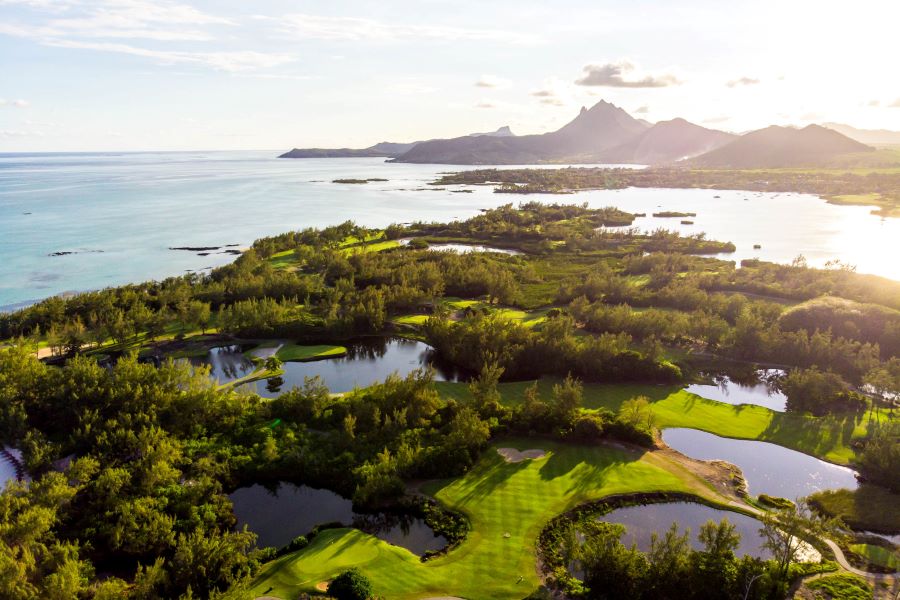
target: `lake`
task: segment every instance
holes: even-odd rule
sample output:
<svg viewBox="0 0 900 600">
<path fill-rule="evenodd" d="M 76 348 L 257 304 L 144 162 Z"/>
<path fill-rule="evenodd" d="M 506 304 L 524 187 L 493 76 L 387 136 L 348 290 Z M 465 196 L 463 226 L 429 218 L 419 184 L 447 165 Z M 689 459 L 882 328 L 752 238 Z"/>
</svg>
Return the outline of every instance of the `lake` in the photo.
<svg viewBox="0 0 900 600">
<path fill-rule="evenodd" d="M 357 387 L 364 387 L 383 380 L 393 373 L 404 376 L 416 369 L 432 365 L 435 369 L 435 381 L 455 381 L 467 378 L 465 373 L 453 366 L 438 360 L 432 347 L 422 342 L 396 337 L 385 338 L 371 337 L 348 342 L 340 342 L 348 349 L 345 356 L 306 362 L 284 362 L 283 385 L 271 389 L 266 380 L 255 381 L 240 385 L 237 389 L 255 392 L 263 397 L 273 398 L 295 386 L 303 387 L 305 378 L 319 376 L 331 392 L 338 393 L 347 392 Z"/>
<path fill-rule="evenodd" d="M 416 554 L 421 555 L 430 550 L 438 550 L 446 546 L 446 538 L 437 535 L 420 519 L 383 514 L 377 515 L 360 514 L 353 511 L 351 501 L 328 490 L 282 483 L 274 490 L 270 490 L 259 484 L 239 489 L 230 494 L 239 529 L 246 524 L 250 530 L 258 535 L 257 546 L 283 547 L 298 536 L 306 534 L 318 525 L 339 521 L 345 526 L 355 526 L 392 544 L 404 547 Z"/>
<path fill-rule="evenodd" d="M 186 359 L 194 366 L 210 366 L 210 376 L 221 384 L 239 379 L 251 373 L 256 369 L 256 365 L 243 354 L 244 348 L 240 345 L 229 345 L 210 348 L 205 356 L 197 356 Z"/>
<path fill-rule="evenodd" d="M 672 448 L 692 458 L 703 460 L 723 460 L 736 465 L 741 469 L 747 481 L 749 492 L 753 495 L 765 494 L 794 500 L 820 490 L 842 488 L 855 489 L 859 486 L 853 470 L 826 462 L 794 450 L 766 442 L 732 439 L 718 436 L 699 430 L 683 428 L 672 428 L 662 431 L 663 441 Z"/>
<path fill-rule="evenodd" d="M 762 524 L 754 518 L 736 512 L 723 510 L 692 502 L 667 502 L 619 508 L 599 517 L 598 520 L 625 525 L 626 529 L 621 541 L 628 547 L 635 543 L 641 552 L 649 552 L 652 536 L 655 532 L 661 539 L 675 521 L 678 525 L 681 534 L 690 528 L 690 541 L 693 548 L 698 549 L 702 547 L 697 538 L 701 526 L 710 520 L 718 522 L 725 518 L 736 527 L 736 531 L 741 535 L 741 542 L 736 552 L 737 556 L 748 555 L 767 559 L 772 554 L 762 547 L 763 539 L 758 532 Z"/>
<path fill-rule="evenodd" d="M 787 397 L 772 383 L 775 377 L 784 373 L 780 370 L 772 369 L 755 371 L 752 377 L 747 380 L 736 381 L 732 376 L 724 375 L 712 375 L 713 384 L 693 384 L 687 387 L 686 391 L 708 399 L 714 400 L 734 405 L 749 404 L 762 406 L 775 411 L 784 412 L 786 407 Z"/>
<path fill-rule="evenodd" d="M 512 199 L 485 186 L 471 186 L 472 194 L 426 186 L 441 172 L 464 170 L 476 167 L 387 163 L 379 158 L 339 159 L 276 159 L 277 151 L 260 152 L 199 152 L 0 155 L 0 302 L 0 307 L 8 310 L 54 294 L 93 289 L 204 270 L 230 262 L 235 257 L 227 251 L 250 244 L 255 238 L 310 226 L 325 226 L 351 219 L 363 225 L 377 227 L 399 222 L 464 219 L 505 203 L 529 200 L 611 206 L 648 215 L 660 209 L 697 213 L 693 225 L 683 225 L 676 219 L 638 217 L 636 226 L 648 230 L 661 226 L 686 233 L 706 232 L 709 238 L 735 242 L 738 250 L 727 259 L 757 257 L 786 263 L 802 252 L 814 267 L 836 258 L 856 265 L 859 271 L 900 279 L 900 261 L 894 260 L 900 235 L 900 219 L 883 219 L 870 215 L 867 207 L 829 205 L 813 195 L 767 194 L 715 190 L 641 189 L 585 191 L 568 196 L 538 195 Z M 334 184 L 334 178 L 388 178 L 363 185 Z M 169 247 L 217 246 L 206 255 Z"/>
</svg>

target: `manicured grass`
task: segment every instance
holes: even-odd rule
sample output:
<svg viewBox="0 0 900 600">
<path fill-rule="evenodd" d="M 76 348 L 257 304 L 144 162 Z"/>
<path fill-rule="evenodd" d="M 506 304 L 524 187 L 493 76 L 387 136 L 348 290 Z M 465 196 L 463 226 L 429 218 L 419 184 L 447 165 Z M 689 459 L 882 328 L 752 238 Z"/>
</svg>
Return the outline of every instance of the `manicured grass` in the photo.
<svg viewBox="0 0 900 600">
<path fill-rule="evenodd" d="M 277 357 L 283 361 L 304 361 L 342 356 L 347 352 L 346 347 L 333 345 L 308 345 L 286 344 L 277 351 Z"/>
<path fill-rule="evenodd" d="M 410 325 L 421 326 L 431 316 L 426 314 L 414 314 L 410 315 L 407 315 L 394 318 L 393 321 L 394 323 L 402 325 Z"/>
<path fill-rule="evenodd" d="M 860 556 L 865 558 L 869 563 L 894 570 L 900 570 L 900 557 L 898 553 L 884 547 L 870 544 L 853 544 L 849 546 L 851 551 Z"/>
<path fill-rule="evenodd" d="M 822 598 L 830 598 L 834 600 L 868 600 L 872 598 L 872 589 L 863 579 L 849 573 L 837 573 L 839 574 L 829 575 L 809 582 L 805 585 L 810 589 L 823 592 L 828 595 L 823 596 L 817 593 L 815 597 Z"/>
<path fill-rule="evenodd" d="M 505 440 L 488 449 L 472 471 L 455 480 L 433 483 L 425 489 L 448 506 L 467 514 L 473 529 L 462 545 L 445 556 L 423 563 L 410 553 L 355 530 L 333 530 L 316 537 L 309 547 L 265 565 L 250 591 L 259 596 L 271 587 L 268 593 L 285 599 L 296 597 L 301 591 L 312 591 L 316 583 L 329 579 L 350 566 L 357 566 L 372 581 L 376 595 L 394 599 L 411 599 L 447 595 L 484 599 L 520 599 L 539 587 L 535 561 L 535 543 L 539 532 L 549 519 L 580 503 L 612 494 L 658 490 L 691 492 L 715 501 L 717 497 L 710 487 L 685 469 L 654 453 L 640 453 L 612 447 L 566 445 L 545 440 Z M 495 447 L 540 448 L 549 452 L 545 458 L 508 464 L 495 451 Z"/>
<path fill-rule="evenodd" d="M 604 408 L 616 412 L 624 401 L 639 395 L 647 396 L 656 417 L 656 426 L 662 429 L 676 427 L 694 428 L 725 437 L 766 441 L 803 452 L 839 464 L 849 464 L 856 457 L 850 441 L 866 436 L 870 426 L 869 413 L 813 417 L 777 412 L 755 405 L 733 405 L 705 399 L 685 391 L 676 386 L 632 384 L 584 384 L 584 406 L 588 409 Z M 523 401 L 525 389 L 534 382 L 501 383 L 499 387 L 504 404 L 514 406 Z M 443 382 L 436 385 L 443 396 L 459 399 L 468 398 L 467 384 Z M 539 390 L 543 398 L 549 398 L 555 380 L 547 378 L 539 381 Z"/>
<path fill-rule="evenodd" d="M 811 498 L 816 509 L 831 517 L 837 517 L 853 529 L 890 533 L 900 533 L 900 495 L 878 486 L 864 484 L 855 490 L 840 489 L 817 492 Z"/>
<path fill-rule="evenodd" d="M 288 250 L 276 253 L 269 257 L 268 261 L 275 269 L 282 269 L 294 266 L 296 262 L 294 250 Z"/>
<path fill-rule="evenodd" d="M 399 241 L 395 240 L 388 240 L 345 247 L 340 250 L 345 254 L 350 255 L 359 253 L 378 252 L 388 249 L 398 247 L 401 245 Z"/>
</svg>

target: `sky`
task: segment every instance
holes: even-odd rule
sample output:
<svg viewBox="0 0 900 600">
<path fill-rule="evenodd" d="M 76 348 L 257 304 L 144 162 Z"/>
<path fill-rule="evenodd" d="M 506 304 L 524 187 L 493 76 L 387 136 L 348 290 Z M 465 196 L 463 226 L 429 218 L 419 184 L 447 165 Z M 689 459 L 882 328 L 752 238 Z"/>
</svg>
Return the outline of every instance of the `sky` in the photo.
<svg viewBox="0 0 900 600">
<path fill-rule="evenodd" d="M 900 79 L 897 75 L 899 3 L 895 0 L 615 1 L 452 0 L 376 1 L 201 0 L 0 0 L 0 152 L 47 151 L 280 149 L 295 147 L 364 147 L 380 141 L 411 141 L 489 131 L 508 124 L 517 134 L 550 132 L 572 119 L 580 108 L 604 99 L 652 122 L 680 117 L 708 127 L 742 132 L 766 126 L 837 122 L 864 128 L 900 129 Z"/>
</svg>

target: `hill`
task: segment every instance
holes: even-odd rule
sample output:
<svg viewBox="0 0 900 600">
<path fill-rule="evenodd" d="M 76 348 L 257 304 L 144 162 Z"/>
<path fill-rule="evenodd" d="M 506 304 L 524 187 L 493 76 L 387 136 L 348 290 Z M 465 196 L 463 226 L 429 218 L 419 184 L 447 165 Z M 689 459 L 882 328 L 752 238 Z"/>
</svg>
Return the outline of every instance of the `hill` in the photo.
<svg viewBox="0 0 900 600">
<path fill-rule="evenodd" d="M 641 164 L 656 164 L 669 163 L 703 154 L 720 147 L 734 140 L 737 136 L 732 134 L 699 126 L 680 118 L 657 123 L 628 142 L 611 150 L 602 156 L 603 162 Z"/>
<path fill-rule="evenodd" d="M 831 160 L 846 154 L 875 151 L 872 147 L 859 143 L 836 131 L 817 125 L 810 125 L 801 129 L 787 127 L 773 126 L 748 133 L 721 147 L 689 161 L 692 166 L 719 168 L 775 168 L 825 165 Z"/>
<path fill-rule="evenodd" d="M 852 139 L 864 144 L 881 146 L 894 145 L 900 145 L 900 131 L 894 131 L 883 129 L 860 129 L 846 124 L 830 123 L 825 123 L 824 126 L 828 128 L 836 131 Z"/>
<path fill-rule="evenodd" d="M 646 130 L 647 126 L 631 116 L 622 109 L 608 102 L 600 101 L 590 109 L 582 108 L 580 113 L 575 119 L 556 131 L 544 134 L 512 137 L 462 137 L 444 140 L 435 140 L 419 144 L 397 158 L 395 162 L 457 164 L 517 164 L 562 161 L 572 157 L 595 157 L 603 151 L 625 143 Z"/>
<path fill-rule="evenodd" d="M 278 158 L 338 158 L 361 157 L 384 157 L 391 158 L 399 156 L 409 151 L 414 147 L 424 142 L 419 141 L 408 143 L 381 142 L 372 146 L 360 149 L 344 148 L 329 149 L 321 148 L 295 148 L 279 156 Z M 509 126 L 503 126 L 492 132 L 470 134 L 466 137 L 515 137 Z"/>
</svg>

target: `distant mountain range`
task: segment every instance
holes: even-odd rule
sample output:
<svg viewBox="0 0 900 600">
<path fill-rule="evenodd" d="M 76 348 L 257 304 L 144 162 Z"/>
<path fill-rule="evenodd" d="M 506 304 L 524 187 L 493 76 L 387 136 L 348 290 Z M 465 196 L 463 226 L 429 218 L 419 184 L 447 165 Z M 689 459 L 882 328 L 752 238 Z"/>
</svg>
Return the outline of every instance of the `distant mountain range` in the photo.
<svg viewBox="0 0 900 600">
<path fill-rule="evenodd" d="M 848 125 L 835 123 L 825 123 L 823 125 L 861 143 L 871 145 L 900 145 L 900 131 L 894 131 L 882 129 L 860 129 Z"/>
<path fill-rule="evenodd" d="M 476 165 L 481 164 L 596 163 L 668 165 L 675 164 L 716 168 L 758 168 L 818 165 L 845 154 L 868 152 L 874 149 L 835 130 L 816 125 L 800 129 L 775 126 L 741 135 L 705 128 L 682 119 L 675 119 L 654 124 L 633 117 L 619 107 L 601 100 L 589 109 L 583 107 L 576 118 L 558 130 L 544 134 L 516 136 L 506 126 L 489 133 L 478 133 L 450 139 L 437 139 L 404 144 L 384 142 L 362 149 L 295 149 L 283 154 L 283 158 L 384 156 L 391 162 Z"/>
<path fill-rule="evenodd" d="M 692 166 L 726 168 L 770 168 L 821 165 L 838 156 L 847 154 L 874 151 L 874 148 L 853 140 L 838 132 L 818 125 L 810 125 L 801 129 L 786 127 L 774 126 L 744 134 L 730 143 L 690 160 Z"/>
<path fill-rule="evenodd" d="M 361 149 L 341 148 L 334 149 L 312 148 L 295 148 L 279 156 L 279 158 L 326 158 L 359 157 L 386 157 L 391 158 L 399 156 L 407 152 L 423 141 L 406 143 L 382 142 L 369 147 Z M 508 126 L 503 126 L 492 132 L 482 133 L 473 133 L 466 137 L 511 137 L 515 135 Z"/>
</svg>

